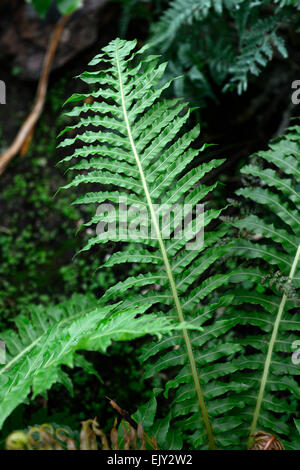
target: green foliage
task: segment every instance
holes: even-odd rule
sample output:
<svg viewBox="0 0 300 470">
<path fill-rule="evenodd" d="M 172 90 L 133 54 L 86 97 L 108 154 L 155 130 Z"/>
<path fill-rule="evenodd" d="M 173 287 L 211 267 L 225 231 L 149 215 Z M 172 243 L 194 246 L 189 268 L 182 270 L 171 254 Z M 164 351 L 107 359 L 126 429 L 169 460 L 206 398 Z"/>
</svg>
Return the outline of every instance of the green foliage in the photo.
<svg viewBox="0 0 300 470">
<path fill-rule="evenodd" d="M 120 4 L 122 10 L 121 14 L 120 27 L 120 36 L 125 37 L 128 31 L 129 26 L 131 21 L 133 17 L 138 18 L 140 23 L 141 19 L 147 23 L 151 23 L 154 21 L 154 17 L 161 12 L 163 6 L 166 2 L 166 0 L 109 0 L 111 1 Z"/>
<path fill-rule="evenodd" d="M 164 52 L 169 61 L 169 74 L 183 75 L 182 81 L 175 84 L 176 94 L 193 97 L 197 92 L 197 102 L 203 103 L 207 97 L 217 98 L 215 93 L 216 85 L 225 91 L 235 89 L 240 94 L 247 89 L 248 83 L 251 76 L 260 74 L 262 69 L 273 59 L 274 51 L 286 59 L 287 53 L 284 36 L 280 30 L 292 29 L 298 25 L 300 4 L 298 1 L 276 2 L 260 0 L 173 0 L 156 23 L 151 25 L 152 34 L 150 41 L 156 50 Z"/>
<path fill-rule="evenodd" d="M 65 157 L 64 162 L 75 158 L 80 161 L 71 168 L 80 172 L 65 188 L 93 182 L 109 185 L 113 189 L 87 194 L 74 203 L 100 203 L 107 200 L 115 203 L 122 193 L 114 190 L 114 186 L 124 189 L 130 203 L 146 207 L 150 215 L 146 224 L 153 222 L 155 229 L 155 240 L 139 235 L 137 239 L 138 246 L 133 251 L 130 247 L 113 255 L 106 265 L 111 266 L 121 262 L 139 262 L 147 259 L 150 266 L 148 272 L 120 282 L 108 289 L 102 298 L 101 303 L 120 298 L 133 308 L 149 302 L 153 309 L 158 303 L 166 310 L 165 317 L 178 318 L 180 324 L 185 320 L 199 327 L 215 309 L 203 307 L 195 316 L 194 310 L 198 303 L 225 281 L 226 275 L 208 277 L 201 287 L 195 287 L 194 281 L 211 266 L 220 254 L 208 247 L 225 234 L 223 229 L 212 233 L 208 243 L 196 250 L 183 249 L 196 234 L 189 232 L 180 239 L 164 240 L 159 227 L 159 216 L 164 216 L 165 204 L 187 203 L 198 204 L 214 188 L 197 184 L 203 176 L 224 161 L 215 160 L 190 170 L 185 169 L 200 152 L 189 147 L 199 134 L 199 126 L 183 134 L 182 129 L 189 116 L 186 105 L 176 100 L 156 101 L 169 83 L 158 89 L 157 84 L 164 72 L 166 64 L 158 65 L 157 57 L 150 56 L 135 64 L 136 53 L 131 53 L 137 42 L 128 42 L 117 39 L 94 58 L 90 65 L 107 64 L 105 71 L 85 72 L 81 75 L 83 81 L 100 86 L 90 94 L 97 100 L 91 105 L 85 104 L 76 106 L 68 114 L 74 116 L 91 111 L 92 115 L 80 118 L 79 123 L 72 127 L 67 127 L 60 135 L 74 129 L 84 130 L 73 138 L 66 138 L 59 145 L 63 147 L 82 141 L 85 145 L 77 148 L 72 155 Z M 202 413 L 211 446 L 215 446 L 199 380 L 196 362 L 206 364 L 208 359 L 203 359 L 197 347 L 193 348 L 188 331 L 184 328 L 182 333 L 163 342 L 156 352 L 179 345 L 178 351 L 173 351 L 171 361 L 167 350 L 165 359 L 160 358 L 156 370 L 153 366 L 149 376 L 171 366 L 182 365 L 193 394 L 193 402 L 188 412 L 195 409 L 198 420 L 195 426 L 202 436 L 204 431 Z M 115 233 L 108 227 L 107 231 L 89 241 L 84 250 L 111 239 L 122 241 L 124 235 Z M 210 360 L 233 354 L 239 347 L 228 348 L 221 345 L 212 354 Z M 212 209 L 206 211 L 205 226 L 218 217 L 220 210 Z M 72 95 L 68 101 L 78 103 L 90 95 Z M 138 296 L 130 290 L 140 287 L 147 288 L 147 295 Z M 88 124 L 104 127 L 106 131 L 85 131 Z M 99 223 L 104 217 L 100 214 L 93 217 L 87 225 Z M 177 417 L 186 415 L 180 404 L 176 407 Z M 229 302 L 231 298 L 221 298 L 217 304 L 221 306 Z M 111 101 L 110 106 L 104 101 L 97 101 L 101 97 Z M 111 222 L 118 222 L 118 216 L 111 215 Z M 207 250 L 202 262 L 197 256 Z M 161 287 L 153 290 L 153 284 Z M 86 155 L 93 155 L 90 161 Z M 179 380 L 175 388 L 182 384 Z"/>
<path fill-rule="evenodd" d="M 82 0 L 56 0 L 56 2 L 55 2 L 60 13 L 64 15 L 70 13 L 78 8 L 82 5 Z M 25 0 L 29 3 L 33 3 L 32 4 L 37 12 L 41 17 L 45 17 L 52 3 L 52 0 Z"/>
<path fill-rule="evenodd" d="M 277 296 L 257 293 L 257 282 L 268 273 L 260 264 L 278 265 L 284 274 L 292 278 L 297 274 L 299 253 L 299 214 L 294 206 L 299 197 L 294 180 L 276 177 L 273 169 L 263 170 L 247 166 L 243 171 L 261 179 L 260 187 L 242 189 L 238 193 L 268 206 L 272 213 L 258 220 L 254 215 L 235 223 L 243 225 L 248 229 L 257 223 L 268 243 L 255 245 L 249 240 L 228 240 L 228 226 L 216 225 L 213 232 L 209 230 L 209 222 L 217 220 L 222 211 L 206 208 L 204 225 L 206 230 L 204 244 L 195 250 L 189 250 L 187 245 L 193 236 L 174 237 L 175 224 L 172 228 L 173 237 L 167 240 L 163 238 L 158 221 L 161 214 L 166 215 L 164 203 L 199 202 L 214 188 L 198 184 L 202 177 L 223 162 L 214 160 L 191 169 L 187 168 L 199 152 L 189 146 L 200 133 L 197 127 L 185 133 L 183 127 L 189 115 L 185 104 L 177 100 L 157 100 L 170 83 L 158 87 L 167 64 L 159 65 L 156 55 L 135 61 L 147 46 L 134 53 L 136 41 L 128 42 L 116 39 L 91 61 L 90 66 L 102 66 L 100 70 L 85 72 L 79 77 L 94 88 L 91 93 L 73 95 L 68 101 L 76 104 L 68 116 L 80 116 L 77 124 L 64 130 L 61 135 L 76 129 L 76 137 L 63 139 L 61 147 L 76 145 L 74 152 L 62 160 L 68 162 L 74 158 L 78 161 L 70 168 L 79 173 L 65 188 L 100 182 L 103 188 L 100 192 L 90 192 L 76 200 L 75 204 L 115 203 L 123 193 L 137 207 L 144 206 L 150 215 L 144 225 L 154 224 L 155 238 L 147 238 L 140 232 L 130 245 L 110 257 L 105 266 L 111 267 L 120 263 L 148 261 L 148 272 L 127 278 L 108 289 L 100 301 L 101 306 L 113 301 L 121 301 L 129 308 L 135 309 L 142 305 L 153 311 L 162 310 L 162 318 L 177 318 L 181 331 L 147 346 L 141 359 L 145 369 L 145 379 L 164 372 L 168 378 L 162 394 L 168 399 L 168 410 L 164 417 L 155 417 L 160 389 L 153 391 L 153 397 L 137 414 L 146 430 L 158 440 L 159 446 L 167 449 L 180 448 L 185 440 L 193 448 L 243 448 L 249 436 L 259 425 L 292 440 L 294 433 L 291 418 L 295 416 L 299 387 L 292 375 L 299 373 L 291 361 L 289 346 L 299 328 L 299 323 L 293 313 L 294 306 L 286 292 Z M 299 129 L 295 127 L 269 151 L 258 154 L 289 175 L 297 176 L 299 163 Z M 120 219 L 113 211 L 107 215 L 98 212 L 86 225 L 111 222 L 106 231 L 91 239 L 83 251 L 111 240 L 122 242 L 127 237 L 114 230 Z M 225 260 L 237 258 L 232 271 L 224 273 Z M 273 220 L 276 216 L 284 220 L 288 227 L 275 229 Z M 246 325 L 250 326 L 250 336 L 241 337 L 239 331 Z M 271 244 L 279 242 L 290 251 L 281 253 Z M 188 331 L 182 321 L 204 330 Z M 267 185 L 276 187 L 273 195 L 263 187 Z M 89 95 L 95 100 L 92 104 L 82 103 Z M 248 268 L 245 259 L 259 260 Z M 288 281 L 286 289 L 292 284 Z"/>
<path fill-rule="evenodd" d="M 187 104 L 179 99 L 166 100 L 160 97 L 173 81 L 163 82 L 167 63 L 160 64 L 158 56 L 143 56 L 149 45 L 136 51 L 136 42 L 115 39 L 89 63 L 97 69 L 80 74 L 81 80 L 92 87 L 88 92 L 75 94 L 66 102 L 75 105 L 67 114 L 68 118 L 77 118 L 77 124 L 64 128 L 60 147 L 73 149 L 61 160 L 77 174 L 63 187 L 70 188 L 84 185 L 87 189 L 73 203 L 95 208 L 95 204 L 122 202 L 135 208 L 126 215 L 135 232 L 119 231 L 123 215 L 100 206 L 84 225 L 94 235 L 93 227 L 107 228 L 89 239 L 82 251 L 88 251 L 111 241 L 117 242 L 116 251 L 109 251 L 101 270 L 133 265 L 130 273 L 124 268 L 118 282 L 113 284 L 98 301 L 82 296 L 77 296 L 59 306 L 31 308 L 15 318 L 15 328 L 0 335 L 8 348 L 8 363 L 0 368 L 0 426 L 17 405 L 24 402 L 32 389 L 32 396 L 43 394 L 55 383 L 61 383 L 73 392 L 68 370 L 76 365 L 95 374 L 92 365 L 78 352 L 82 350 L 106 352 L 112 341 L 126 341 L 150 334 L 158 338 L 145 346 L 141 359 L 145 379 L 165 377 L 154 384 L 151 399 L 136 412 L 135 417 L 162 448 L 245 448 L 247 441 L 251 447 L 253 433 L 261 428 L 279 436 L 290 449 L 299 445 L 297 403 L 300 393 L 297 377 L 299 368 L 292 362 L 293 345 L 299 330 L 297 315 L 299 283 L 300 233 L 299 200 L 300 171 L 299 126 L 292 126 L 284 136 L 271 143 L 269 150 L 257 153 L 242 171 L 246 185 L 236 193 L 251 213 L 242 218 L 227 221 L 221 218 L 224 210 L 212 204 L 210 195 L 216 185 L 201 185 L 202 178 L 221 165 L 224 160 L 211 160 L 199 165 L 199 154 L 207 148 L 194 149 L 200 126 L 185 130 L 190 114 Z M 160 220 L 168 219 L 170 208 L 183 204 L 198 205 L 205 200 L 205 215 L 197 234 L 205 227 L 204 241 L 195 245 L 195 231 L 191 229 L 197 217 L 192 211 L 184 232 L 176 236 L 181 220 L 174 218 L 169 220 L 170 237 L 161 229 Z M 66 281 L 73 275 L 68 267 L 63 274 Z M 141 222 L 139 208 L 148 215 Z M 219 1 L 213 8 L 222 8 Z"/>
<path fill-rule="evenodd" d="M 117 341 L 127 341 L 150 333 L 158 334 L 170 332 L 171 328 L 169 320 L 152 315 L 147 318 L 139 316 L 145 310 L 146 306 L 133 310 L 125 307 L 121 308 L 119 304 L 100 307 L 95 300 L 81 295 L 74 295 L 71 299 L 57 306 L 50 306 L 46 309 L 41 306 L 32 306 L 27 314 L 17 316 L 14 321 L 17 330 L 8 330 L 1 333 L 1 339 L 5 342 L 7 349 L 7 359 L 5 365 L 0 366 L 0 398 L 1 402 L 0 415 L 0 427 L 12 411 L 21 403 L 25 401 L 28 394 L 32 389 L 32 398 L 47 391 L 55 383 L 62 383 L 72 394 L 72 382 L 67 373 L 60 367 L 65 366 L 72 368 L 76 366 L 82 367 L 89 373 L 95 373 L 93 368 L 82 355 L 75 354 L 80 350 L 93 350 L 105 352 L 110 345 L 113 339 Z"/>
<path fill-rule="evenodd" d="M 59 169 L 54 169 L 57 128 L 63 122 L 59 119 L 53 124 L 58 108 L 53 99 L 54 94 L 60 98 L 60 107 L 66 92 L 66 83 L 60 83 L 49 89 L 48 100 L 45 111 L 45 117 L 41 119 L 35 133 L 35 138 L 25 160 L 15 160 L 16 166 L 13 171 L 5 173 L 1 179 L 0 204 L 5 217 L 0 225 L 0 249 L 1 253 L 0 274 L 0 331 L 7 328 L 8 319 L 20 313 L 32 303 L 45 304 L 59 302 L 69 297 L 75 292 L 85 292 L 99 295 L 99 291 L 115 279 L 114 273 L 97 271 L 99 260 L 104 260 L 105 253 L 98 253 L 98 261 L 92 255 L 84 259 L 77 257 L 72 260 L 73 256 L 88 239 L 88 234 L 82 230 L 77 237 L 73 235 L 85 213 L 70 204 L 76 195 L 69 193 L 56 198 L 53 197 L 58 185 L 66 181 Z"/>
<path fill-rule="evenodd" d="M 292 360 L 293 343 L 299 335 L 300 324 L 299 320 L 300 252 L 300 216 L 299 212 L 300 150 L 299 142 L 300 126 L 293 126 L 280 138 L 271 143 L 269 150 L 255 154 L 254 162 L 242 168 L 242 173 L 251 179 L 246 187 L 239 190 L 237 194 L 255 203 L 254 213 L 232 224 L 240 230 L 245 231 L 244 238 L 239 238 L 234 245 L 234 254 L 243 260 L 240 277 L 249 280 L 253 287 L 249 287 L 247 292 L 237 291 L 234 302 L 239 306 L 239 311 L 233 310 L 232 314 L 240 319 L 240 323 L 254 326 L 254 334 L 243 338 L 241 342 L 245 348 L 242 356 L 237 362 L 240 369 L 236 379 L 249 385 L 248 392 L 239 397 L 246 407 L 245 420 L 249 424 L 247 414 L 254 411 L 251 427 L 251 433 L 260 428 L 277 433 L 292 440 L 295 434 L 292 417 L 296 415 L 300 394 L 300 388 L 297 379 L 299 368 Z M 264 286 L 263 296 L 256 293 L 255 286 L 260 283 Z M 240 308 L 240 304 L 248 304 L 248 307 Z M 280 275 L 272 274 L 279 269 Z"/>
</svg>

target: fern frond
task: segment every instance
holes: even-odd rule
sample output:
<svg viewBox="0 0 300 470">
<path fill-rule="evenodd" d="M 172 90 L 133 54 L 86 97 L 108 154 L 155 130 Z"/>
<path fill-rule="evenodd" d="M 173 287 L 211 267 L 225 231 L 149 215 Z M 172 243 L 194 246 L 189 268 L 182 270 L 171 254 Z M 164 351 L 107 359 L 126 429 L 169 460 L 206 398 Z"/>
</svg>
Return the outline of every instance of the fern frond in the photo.
<svg viewBox="0 0 300 470">
<path fill-rule="evenodd" d="M 277 432 L 285 439 L 291 439 L 294 433 L 291 419 L 295 414 L 300 394 L 300 388 L 297 379 L 299 368 L 292 361 L 293 345 L 296 340 L 300 328 L 299 313 L 300 236 L 299 185 L 300 148 L 298 143 L 300 134 L 298 125 L 288 130 L 284 136 L 271 143 L 270 150 L 255 154 L 256 164 L 247 165 L 241 170 L 244 174 L 255 178 L 255 186 L 239 189 L 237 194 L 264 207 L 257 215 L 251 215 L 232 223 L 250 240 L 237 240 L 234 244 L 234 254 L 245 259 L 257 259 L 258 266 L 264 266 L 266 272 L 274 272 L 274 267 L 279 274 L 263 275 L 261 284 L 264 292 L 263 299 L 256 293 L 257 285 L 249 268 L 245 267 L 246 277 L 253 287 L 246 296 L 236 296 L 235 303 L 245 305 L 244 310 L 234 314 L 239 316 L 240 324 L 249 324 L 258 328 L 255 334 L 244 338 L 241 343 L 247 348 L 237 363 L 244 371 L 235 378 L 251 385 L 251 393 L 239 396 L 248 407 L 243 419 L 250 430 L 249 444 L 251 448 L 254 432 L 262 428 L 268 431 Z"/>
<path fill-rule="evenodd" d="M 211 448 L 216 447 L 202 389 L 201 376 L 201 366 L 222 357 L 230 356 L 240 349 L 234 345 L 218 348 L 204 359 L 193 342 L 194 330 L 189 331 L 184 325 L 199 329 L 205 320 L 212 317 L 216 308 L 229 300 L 223 299 L 211 309 L 205 307 L 206 298 L 226 281 L 226 276 L 208 277 L 201 287 L 196 287 L 200 274 L 206 274 L 217 258 L 222 256 L 223 250 L 206 251 L 214 240 L 219 240 L 225 235 L 225 226 L 219 227 L 203 245 L 192 251 L 190 245 L 196 234 L 192 229 L 194 217 L 185 225 L 189 229 L 176 237 L 176 230 L 182 221 L 176 217 L 165 224 L 170 236 L 166 237 L 160 223 L 160 218 L 166 222 L 174 205 L 184 204 L 197 205 L 215 188 L 198 184 L 204 175 L 223 163 L 223 160 L 213 160 L 190 170 L 186 169 L 200 152 L 190 146 L 199 137 L 199 126 L 184 133 L 184 126 L 190 116 L 186 104 L 177 100 L 159 100 L 161 93 L 171 83 L 158 87 L 167 64 L 159 65 L 156 55 L 136 60 L 145 49 L 135 52 L 136 41 L 127 42 L 117 39 L 109 44 L 90 64 L 107 67 L 105 84 L 102 71 L 86 72 L 80 76 L 85 81 L 92 76 L 93 86 L 99 85 L 90 94 L 96 99 L 90 106 L 90 123 L 96 130 L 84 130 L 86 122 L 81 113 L 86 113 L 86 105 L 75 107 L 79 120 L 75 127 L 83 132 L 70 139 L 64 139 L 60 146 L 89 142 L 89 146 L 77 147 L 72 155 L 63 160 L 68 161 L 73 157 L 82 159 L 75 167 L 81 171 L 66 187 L 75 186 L 80 183 L 100 182 L 104 187 L 104 192 L 90 193 L 74 202 L 85 203 L 105 201 L 115 202 L 118 194 L 133 200 L 137 207 L 146 207 L 148 216 L 144 224 L 144 229 L 153 228 L 152 237 L 141 233 L 137 237 L 129 236 L 130 247 L 114 254 L 106 265 L 110 266 L 123 262 L 135 262 L 148 261 L 151 266 L 149 272 L 128 278 L 111 287 L 104 295 L 100 303 L 121 298 L 128 309 L 143 305 L 151 305 L 155 309 L 162 305 L 165 318 L 176 319 L 182 331 L 171 338 L 158 341 L 159 370 L 181 366 L 187 371 L 189 384 L 192 390 L 190 407 L 184 410 L 175 402 L 171 406 L 177 413 L 170 412 L 163 423 L 170 430 L 170 421 L 174 418 L 178 419 L 195 410 L 197 417 L 193 431 L 197 433 L 201 429 L 201 445 L 205 445 L 207 438 Z M 112 210 L 105 221 L 102 214 L 97 215 L 87 224 L 95 224 L 101 220 L 107 222 L 108 230 L 91 239 L 85 249 L 110 240 L 126 241 L 126 236 L 118 234 L 114 236 L 112 227 L 117 227 L 123 218 Z M 208 209 L 197 234 L 220 216 L 221 210 Z M 101 102 L 113 104 L 111 114 L 101 111 Z M 173 346 L 175 336 L 179 351 L 165 351 L 165 345 Z M 159 440 L 160 432 L 158 423 L 158 428 L 148 431 Z M 149 365 L 150 375 L 156 373 L 157 367 Z M 159 443 L 160 446 L 166 446 L 171 435 Z M 76 95 L 69 100 L 78 103 L 80 97 Z M 132 243 L 138 244 L 133 253 Z M 179 380 L 176 389 L 182 385 Z"/>
<path fill-rule="evenodd" d="M 0 367 L 0 429 L 8 415 L 21 403 L 25 400 L 31 389 L 33 391 L 32 398 L 48 390 L 55 383 L 62 383 L 72 394 L 72 381 L 66 372 L 61 369 L 62 364 L 72 368 L 76 366 L 84 368 L 87 372 L 97 374 L 90 363 L 81 355 L 75 353 L 80 350 L 93 350 L 105 352 L 113 340 L 120 341 L 126 341 L 153 333 L 158 336 L 170 332 L 173 328 L 171 322 L 156 315 L 151 315 L 146 319 L 139 315 L 145 311 L 147 305 L 139 307 L 134 310 L 123 308 L 118 304 L 99 307 L 96 300 L 82 295 L 74 295 L 71 299 L 58 305 L 45 308 L 40 306 L 30 308 L 30 313 L 20 315 L 14 319 L 16 330 L 8 330 L 0 334 L 5 343 L 7 352 L 6 363 Z"/>
<path fill-rule="evenodd" d="M 239 8 L 239 4 L 243 3 L 246 0 L 173 0 L 170 4 L 168 9 L 164 13 L 157 24 L 153 27 L 153 33 L 152 44 L 155 45 L 159 44 L 163 51 L 167 50 L 176 37 L 177 32 L 182 26 L 191 24 L 196 21 L 203 21 L 213 9 L 213 14 L 222 14 L 225 7 L 230 10 L 230 9 Z"/>
<path fill-rule="evenodd" d="M 239 39 L 239 52 L 233 65 L 229 69 L 229 73 L 232 75 L 224 90 L 229 89 L 233 84 L 237 84 L 237 89 L 239 94 L 247 90 L 248 84 L 248 77 L 250 73 L 257 76 L 273 57 L 275 48 L 281 55 L 286 58 L 288 54 L 285 45 L 284 40 L 277 34 L 277 30 L 281 24 L 282 20 L 279 14 L 275 15 L 269 18 L 259 19 L 254 22 L 248 30 L 243 31 Z"/>
<path fill-rule="evenodd" d="M 210 82 L 210 76 L 225 91 L 237 89 L 239 95 L 247 89 L 249 77 L 253 75 L 258 76 L 272 59 L 275 51 L 286 58 L 288 54 L 284 39 L 278 31 L 285 24 L 297 24 L 297 18 L 299 7 L 299 2 L 277 0 L 275 4 L 269 0 L 173 0 L 157 22 L 152 25 L 152 35 L 149 42 L 155 49 L 168 54 L 170 74 L 183 75 L 182 79 L 174 84 L 176 94 L 192 95 L 190 88 L 194 86 L 197 90 L 197 100 L 201 102 L 201 98 L 209 98 L 217 99 Z"/>
</svg>

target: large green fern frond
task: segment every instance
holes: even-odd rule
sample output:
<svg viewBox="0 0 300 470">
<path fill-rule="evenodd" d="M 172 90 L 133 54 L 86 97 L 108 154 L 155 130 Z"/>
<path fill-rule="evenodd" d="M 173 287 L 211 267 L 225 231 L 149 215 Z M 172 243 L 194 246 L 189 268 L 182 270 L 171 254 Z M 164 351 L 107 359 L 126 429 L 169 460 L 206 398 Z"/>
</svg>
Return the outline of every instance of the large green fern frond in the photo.
<svg viewBox="0 0 300 470">
<path fill-rule="evenodd" d="M 166 221 L 172 208 L 184 203 L 194 207 L 206 198 L 213 187 L 198 184 L 204 175 L 221 164 L 223 160 L 214 160 L 196 167 L 193 161 L 200 151 L 190 146 L 199 134 L 199 125 L 184 133 L 182 128 L 190 116 L 186 104 L 176 100 L 158 100 L 163 91 L 170 83 L 158 87 L 167 64 L 159 65 L 157 56 L 150 56 L 140 60 L 136 60 L 145 49 L 134 52 L 136 41 L 128 42 L 116 39 L 91 61 L 90 66 L 101 66 L 98 70 L 83 73 L 80 78 L 95 88 L 87 94 L 73 95 L 68 101 L 79 103 L 68 115 L 80 116 L 78 124 L 66 128 L 64 132 L 77 130 L 74 138 L 65 138 L 59 146 L 63 147 L 83 142 L 64 162 L 74 158 L 80 162 L 71 167 L 79 173 L 66 188 L 83 183 L 100 183 L 104 189 L 99 192 L 91 192 L 79 198 L 75 203 L 117 203 L 122 196 L 125 204 L 144 209 L 148 215 L 141 225 L 146 232 L 141 231 L 135 236 L 114 228 L 122 223 L 122 216 L 113 210 L 106 214 L 100 211 L 87 224 L 107 223 L 107 229 L 91 239 L 85 249 L 110 240 L 131 242 L 127 248 L 111 257 L 106 264 L 110 267 L 122 262 L 139 263 L 145 260 L 149 267 L 149 271 L 121 281 L 107 291 L 100 301 L 105 303 L 122 298 L 128 308 L 151 304 L 155 310 L 160 305 L 167 318 L 176 318 L 180 325 L 185 321 L 198 328 L 208 318 L 212 317 L 217 308 L 230 302 L 230 297 L 220 298 L 211 308 L 205 307 L 207 297 L 227 281 L 228 275 L 206 276 L 213 264 L 224 252 L 223 246 L 216 250 L 210 246 L 221 239 L 225 232 L 224 227 L 220 227 L 208 237 L 202 245 L 198 242 L 196 250 L 191 248 L 196 231 L 190 229 L 195 222 L 194 216 L 186 224 L 187 229 L 178 236 L 176 230 L 182 221 L 175 217 L 162 227 L 160 221 Z M 175 389 L 188 381 L 191 395 L 189 406 L 184 410 L 177 406 L 175 418 L 184 416 L 195 411 L 195 421 L 192 429 L 199 438 L 199 444 L 206 446 L 205 432 L 211 449 L 216 446 L 202 388 L 201 377 L 201 366 L 222 357 L 226 358 L 240 348 L 235 345 L 216 345 L 211 355 L 201 354 L 197 342 L 193 343 L 194 332 L 182 327 L 182 333 L 158 343 L 156 351 L 162 356 L 149 375 L 170 367 L 181 366 L 186 373 L 187 379 L 177 381 Z M 197 235 L 220 215 L 220 210 L 208 208 Z M 91 96 L 95 101 L 91 104 L 82 103 L 84 99 Z M 137 214 L 127 214 L 133 224 Z M 200 287 L 198 281 L 201 276 L 207 277 Z M 168 427 L 173 416 L 168 415 L 167 420 Z M 152 236 L 144 236 L 152 228 Z M 174 352 L 174 345 L 179 346 Z"/>
<path fill-rule="evenodd" d="M 263 68 L 271 61 L 274 55 L 274 50 L 276 50 L 286 59 L 288 54 L 283 38 L 278 35 L 277 31 L 283 22 L 283 15 L 277 13 L 270 17 L 256 19 L 252 22 L 251 26 L 242 30 L 239 37 L 239 50 L 234 62 L 229 68 L 229 72 L 231 77 L 228 83 L 224 88 L 225 90 L 236 85 L 239 94 L 247 90 L 248 84 L 248 78 L 250 74 L 258 76 Z"/>
</svg>

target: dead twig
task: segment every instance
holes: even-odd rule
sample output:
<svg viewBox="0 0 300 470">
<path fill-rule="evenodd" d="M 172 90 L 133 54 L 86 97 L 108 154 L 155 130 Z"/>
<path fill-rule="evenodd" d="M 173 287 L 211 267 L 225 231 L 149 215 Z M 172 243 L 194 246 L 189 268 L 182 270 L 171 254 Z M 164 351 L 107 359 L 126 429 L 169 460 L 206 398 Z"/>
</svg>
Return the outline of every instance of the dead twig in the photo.
<svg viewBox="0 0 300 470">
<path fill-rule="evenodd" d="M 35 126 L 43 110 L 51 67 L 62 33 L 72 13 L 63 16 L 56 24 L 51 36 L 48 49 L 46 53 L 38 86 L 34 105 L 31 111 L 21 127 L 12 144 L 0 157 L 0 175 L 1 175 L 12 158 L 19 153 L 25 155 L 30 144 L 34 131 Z"/>
</svg>

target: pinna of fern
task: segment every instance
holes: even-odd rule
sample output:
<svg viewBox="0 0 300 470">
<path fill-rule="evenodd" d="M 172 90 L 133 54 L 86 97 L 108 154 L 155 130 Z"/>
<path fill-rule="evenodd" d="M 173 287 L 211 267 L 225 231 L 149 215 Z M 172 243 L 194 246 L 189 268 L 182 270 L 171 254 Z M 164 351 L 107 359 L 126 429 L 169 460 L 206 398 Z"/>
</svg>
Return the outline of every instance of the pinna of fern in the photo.
<svg viewBox="0 0 300 470">
<path fill-rule="evenodd" d="M 79 77 L 96 88 L 87 94 L 73 95 L 68 101 L 77 104 L 67 115 L 79 117 L 78 123 L 72 127 L 68 126 L 61 135 L 73 129 L 79 130 L 74 138 L 66 138 L 60 143 L 61 147 L 78 144 L 72 154 L 64 158 L 65 162 L 76 159 L 72 169 L 79 173 L 65 188 L 84 183 L 100 183 L 105 190 L 87 193 L 76 200 L 76 204 L 95 204 L 107 201 L 114 203 L 123 195 L 137 207 L 145 207 L 150 215 L 145 224 L 152 224 L 155 229 L 155 238 L 139 236 L 130 240 L 130 245 L 113 254 L 105 265 L 110 267 L 125 262 L 139 263 L 146 260 L 150 271 L 126 279 L 111 287 L 99 301 L 104 304 L 121 299 L 128 309 L 151 303 L 149 310 L 160 310 L 163 317 L 177 319 L 179 326 L 184 322 L 198 328 L 212 320 L 218 308 L 223 308 L 231 302 L 233 297 L 230 293 L 222 296 L 217 294 L 218 288 L 228 281 L 232 273 L 211 275 L 212 265 L 228 251 L 227 246 L 212 246 L 222 240 L 227 228 L 221 224 L 205 238 L 203 245 L 194 250 L 189 249 L 189 243 L 194 236 L 190 231 L 176 238 L 176 224 L 169 239 L 165 239 L 160 231 L 159 217 L 168 215 L 167 205 L 200 203 L 215 187 L 198 184 L 204 175 L 221 164 L 224 160 L 213 160 L 190 169 L 186 169 L 200 152 L 190 146 L 200 134 L 198 126 L 184 133 L 183 129 L 189 115 L 186 105 L 178 100 L 158 100 L 169 83 L 158 87 L 167 64 L 159 64 L 157 55 L 136 60 L 146 49 L 135 51 L 136 41 L 128 42 L 116 39 L 91 61 L 90 66 L 100 66 L 100 70 L 85 72 Z M 163 418 L 154 420 L 153 414 L 156 408 L 156 396 L 141 414 L 143 427 L 156 438 L 161 448 L 181 448 L 184 433 L 195 448 L 209 448 L 232 446 L 236 437 L 232 438 L 230 432 L 242 422 L 236 415 L 229 419 L 224 414 L 235 406 L 225 398 L 228 390 L 243 391 L 248 385 L 236 382 L 229 383 L 229 375 L 235 371 L 231 363 L 232 357 L 242 349 L 241 345 L 221 340 L 235 322 L 221 319 L 218 323 L 206 327 L 203 332 L 184 329 L 150 346 L 144 355 L 145 379 L 163 371 L 177 371 L 177 375 L 167 383 L 164 392 L 165 396 L 171 395 L 169 413 Z M 112 212 L 108 219 L 98 212 L 86 225 L 90 225 L 109 220 L 113 224 L 107 226 L 107 231 L 91 239 L 84 250 L 109 240 L 126 241 L 128 236 L 114 230 L 119 221 L 118 214 Z M 202 229 L 218 218 L 222 210 L 206 209 Z M 83 103 L 89 95 L 95 100 L 91 104 Z M 198 280 L 200 275 L 204 280 L 200 286 Z M 85 130 L 90 125 L 96 130 Z M 214 300 L 208 304 L 208 296 Z"/>
</svg>

